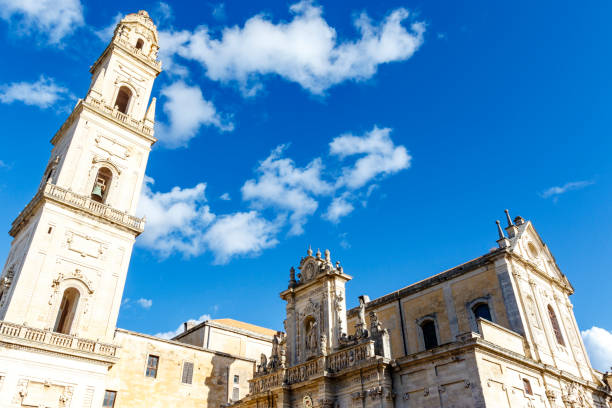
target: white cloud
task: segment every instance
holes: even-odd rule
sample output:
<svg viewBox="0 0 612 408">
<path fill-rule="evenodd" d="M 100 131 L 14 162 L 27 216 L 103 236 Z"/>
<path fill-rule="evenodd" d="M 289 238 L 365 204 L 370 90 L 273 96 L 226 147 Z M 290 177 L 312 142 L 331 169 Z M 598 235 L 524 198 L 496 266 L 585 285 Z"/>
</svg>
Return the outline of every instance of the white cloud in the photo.
<svg viewBox="0 0 612 408">
<path fill-rule="evenodd" d="M 0 168 L 8 168 L 10 167 L 5 161 L 1 160 L 0 161 Z"/>
<path fill-rule="evenodd" d="M 263 250 L 277 245 L 278 241 L 275 237 L 279 227 L 279 223 L 273 223 L 263 218 L 255 211 L 241 212 L 218 217 L 214 224 L 210 226 L 205 235 L 205 239 L 210 250 L 214 252 L 215 256 L 215 262 L 222 264 L 227 263 L 232 257 L 248 255 L 254 255 Z"/>
<path fill-rule="evenodd" d="M 45 34 L 51 44 L 59 44 L 63 38 L 69 35 L 84 24 L 83 11 L 83 7 L 79 0 L 0 0 L 0 18 L 12 23 L 19 33 L 26 34 L 34 32 Z"/>
<path fill-rule="evenodd" d="M 186 146 L 191 139 L 195 136 L 202 126 L 214 126 L 223 131 L 229 131 L 233 130 L 233 124 L 220 116 L 212 102 L 205 100 L 202 95 L 201 89 L 197 86 L 189 86 L 184 81 L 180 80 L 160 90 L 161 95 L 166 98 L 163 109 L 169 119 L 169 125 L 158 122 L 157 126 L 156 135 L 167 147 L 173 148 Z"/>
<path fill-rule="evenodd" d="M 590 357 L 591 363 L 593 367 L 601 371 L 609 370 L 612 365 L 612 332 L 598 327 L 594 326 L 591 328 L 581 332 L 582 337 Z"/>
<path fill-rule="evenodd" d="M 258 208 L 271 207 L 286 213 L 290 213 L 289 217 L 291 224 L 290 234 L 297 235 L 301 234 L 308 216 L 312 215 L 318 207 L 318 203 L 313 196 L 324 194 L 330 194 L 333 190 L 332 186 L 320 178 L 323 167 L 321 159 L 317 158 L 313 160 L 304 168 L 298 168 L 291 159 L 282 157 L 287 146 L 281 145 L 272 151 L 269 157 L 262 161 L 257 170 L 259 178 L 246 181 L 242 188 L 243 199 L 250 201 Z"/>
<path fill-rule="evenodd" d="M 212 253 L 215 263 L 225 263 L 234 257 L 255 255 L 278 244 L 277 236 L 288 225 L 288 235 L 302 234 L 307 221 L 318 209 L 321 201 L 326 200 L 327 209 L 322 217 L 336 224 L 343 217 L 354 211 L 354 203 L 360 200 L 364 205 L 376 186 L 370 182 L 383 175 L 391 174 L 409 167 L 410 157 L 403 146 L 396 146 L 390 138 L 390 129 L 374 129 L 362 136 L 343 135 L 330 142 L 329 170 L 324 167 L 322 158 L 314 158 L 304 167 L 298 167 L 292 159 L 285 157 L 286 145 L 281 145 L 274 149 L 267 158 L 259 163 L 255 177 L 246 181 L 241 188 L 242 198 L 249 203 L 250 211 L 240 210 L 230 214 L 216 215 L 211 212 L 205 197 L 206 184 L 200 183 L 192 188 L 175 187 L 169 192 L 152 192 L 153 179 L 146 177 L 138 213 L 147 216 L 145 231 L 137 243 L 165 257 L 175 252 L 187 256 L 196 256 L 208 251 Z M 218 197 L 222 200 L 230 200 L 229 192 Z M 344 241 L 343 246 L 350 245 Z"/>
<path fill-rule="evenodd" d="M 153 301 L 150 299 L 141 298 L 135 301 L 140 306 L 145 309 L 149 309 L 152 307 Z"/>
<path fill-rule="evenodd" d="M 395 146 L 390 137 L 391 129 L 387 128 L 379 128 L 375 126 L 373 130 L 361 136 L 356 136 L 348 134 L 334 138 L 330 145 L 330 154 L 335 155 L 342 159 L 355 155 L 363 155 L 351 166 L 343 168 L 343 175 L 337 180 L 338 186 L 345 186 L 351 189 L 359 189 L 380 175 L 388 175 L 410 167 L 411 157 L 404 146 Z"/>
<path fill-rule="evenodd" d="M 111 22 L 108 26 L 101 28 L 97 30 L 93 30 L 93 32 L 101 41 L 106 43 L 110 41 L 114 33 L 114 31 L 117 25 L 124 16 L 123 12 L 118 12 L 113 18 Z"/>
<path fill-rule="evenodd" d="M 194 32 L 184 31 L 163 33 L 165 37 L 172 37 L 172 40 L 164 43 L 165 50 L 163 56 L 168 57 L 178 55 L 183 58 L 199 62 L 206 70 L 209 79 L 225 82 L 236 81 L 247 95 L 253 95 L 261 86 L 261 77 L 273 74 L 298 84 L 313 93 L 320 94 L 332 86 L 347 80 L 367 80 L 375 74 L 380 64 L 406 60 L 423 44 L 424 23 L 406 23 L 410 13 L 402 7 L 393 11 L 381 22 L 376 25 L 364 12 L 353 21 L 359 35 L 355 40 L 339 40 L 336 31 L 322 16 L 322 7 L 314 5 L 312 1 L 304 0 L 289 7 L 293 17 L 292 21 L 274 23 L 266 14 L 258 14 L 247 20 L 243 27 L 226 27 L 217 39 L 206 26 L 200 26 Z"/>
<path fill-rule="evenodd" d="M 212 15 L 215 19 L 219 21 L 223 21 L 227 18 L 226 11 L 225 3 L 219 3 L 213 7 L 212 14 Z"/>
<path fill-rule="evenodd" d="M 35 82 L 15 82 L 8 84 L 0 85 L 0 102 L 8 104 L 17 101 L 21 102 L 27 105 L 36 106 L 42 109 L 50 107 L 58 102 L 63 101 L 67 98 L 72 98 L 68 89 L 57 85 L 53 79 L 42 76 Z"/>
<path fill-rule="evenodd" d="M 231 199 L 231 197 L 229 193 L 226 192 L 222 194 L 219 198 L 224 201 L 230 201 Z"/>
<path fill-rule="evenodd" d="M 171 339 L 184 332 L 184 324 L 180 324 L 176 330 L 172 331 L 162 332 L 154 334 L 155 337 L 166 339 Z M 202 322 L 210 320 L 211 316 L 209 314 L 205 314 L 196 319 L 189 319 L 187 322 L 195 324 L 198 324 Z"/>
<path fill-rule="evenodd" d="M 344 194 L 341 196 L 334 198 L 328 208 L 326 213 L 324 214 L 324 218 L 325 218 L 333 223 L 338 223 L 341 218 L 351 213 L 354 209 L 354 207 L 347 199 L 348 194 Z"/>
<path fill-rule="evenodd" d="M 158 27 L 166 24 L 170 22 L 174 19 L 174 14 L 171 6 L 167 2 L 160 1 L 155 8 L 152 13 L 153 18 L 156 23 Z"/>
<path fill-rule="evenodd" d="M 138 213 L 146 216 L 145 231 L 138 240 L 139 244 L 157 252 L 164 258 L 172 253 L 177 252 L 187 256 L 193 256 L 201 254 L 205 250 L 203 230 L 214 220 L 215 216 L 211 213 L 206 201 L 205 193 L 206 183 L 200 183 L 192 188 L 185 188 L 175 187 L 167 193 L 152 192 L 153 179 L 146 177 L 140 200 Z"/>
<path fill-rule="evenodd" d="M 593 184 L 594 184 L 594 181 L 577 181 L 575 182 L 569 182 L 561 186 L 557 186 L 551 187 L 547 189 L 540 193 L 541 198 L 548 198 L 552 197 L 555 202 L 559 196 L 569 191 L 581 189 Z"/>
</svg>

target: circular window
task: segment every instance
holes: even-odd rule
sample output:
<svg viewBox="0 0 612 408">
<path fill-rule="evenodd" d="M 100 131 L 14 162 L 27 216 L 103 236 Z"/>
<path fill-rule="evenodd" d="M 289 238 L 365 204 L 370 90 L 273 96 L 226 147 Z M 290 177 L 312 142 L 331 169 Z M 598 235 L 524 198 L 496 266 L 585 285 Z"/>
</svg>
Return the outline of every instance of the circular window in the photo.
<svg viewBox="0 0 612 408">
<path fill-rule="evenodd" d="M 537 258 L 538 254 L 538 251 L 535 245 L 531 242 L 529 242 L 527 248 L 528 246 L 528 251 L 530 256 L 533 258 Z"/>
</svg>

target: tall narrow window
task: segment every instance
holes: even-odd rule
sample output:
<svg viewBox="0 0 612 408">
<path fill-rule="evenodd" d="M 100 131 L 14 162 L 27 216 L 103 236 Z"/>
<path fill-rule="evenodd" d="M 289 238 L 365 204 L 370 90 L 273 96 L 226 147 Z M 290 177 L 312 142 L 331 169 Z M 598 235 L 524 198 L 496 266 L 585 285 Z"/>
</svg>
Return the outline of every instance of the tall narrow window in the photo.
<svg viewBox="0 0 612 408">
<path fill-rule="evenodd" d="M 79 291 L 74 288 L 69 288 L 64 292 L 58 313 L 54 329 L 55 332 L 66 334 L 70 334 L 77 308 L 80 295 Z"/>
<path fill-rule="evenodd" d="M 474 315 L 475 319 L 481 318 L 485 319 L 489 321 L 492 321 L 491 315 L 489 307 L 487 303 L 479 303 L 472 308 L 472 311 Z"/>
<path fill-rule="evenodd" d="M 127 113 L 127 111 L 130 99 L 132 95 L 132 93 L 130 89 L 125 86 L 122 86 L 119 90 L 115 103 L 115 105 L 119 111 L 123 113 Z"/>
<path fill-rule="evenodd" d="M 192 362 L 184 362 L 183 366 L 182 377 L 182 383 L 187 384 L 192 384 L 193 378 L 193 370 L 194 366 Z"/>
<path fill-rule="evenodd" d="M 553 330 L 554 333 L 558 344 L 565 346 L 565 344 L 560 328 L 556 315 L 551 305 L 548 305 L 548 310 L 549 316 Z"/>
<path fill-rule="evenodd" d="M 144 41 L 142 39 L 138 39 L 136 45 L 136 49 L 142 50 L 142 49 L 144 45 Z"/>
<path fill-rule="evenodd" d="M 117 392 L 115 391 L 106 390 L 103 402 L 103 408 L 113 408 L 114 406 Z"/>
<path fill-rule="evenodd" d="M 533 393 L 531 385 L 529 380 L 524 378 L 523 381 L 525 393 L 529 395 L 533 395 Z"/>
<path fill-rule="evenodd" d="M 159 356 L 149 355 L 148 358 L 147 362 L 147 366 L 145 375 L 148 377 L 152 378 L 156 378 L 157 376 L 158 367 L 159 361 Z"/>
<path fill-rule="evenodd" d="M 425 349 L 428 350 L 434 348 L 438 346 L 438 341 L 436 331 L 435 324 L 433 320 L 427 320 L 421 324 L 421 328 L 422 332 Z"/>
<path fill-rule="evenodd" d="M 234 375 L 233 380 L 234 384 L 239 384 L 240 380 L 239 379 L 239 375 Z"/>
<path fill-rule="evenodd" d="M 101 203 L 105 202 L 108 195 L 109 188 L 112 180 L 112 173 L 109 169 L 105 167 L 101 167 L 98 171 L 91 194 L 91 198 L 96 201 Z"/>
</svg>

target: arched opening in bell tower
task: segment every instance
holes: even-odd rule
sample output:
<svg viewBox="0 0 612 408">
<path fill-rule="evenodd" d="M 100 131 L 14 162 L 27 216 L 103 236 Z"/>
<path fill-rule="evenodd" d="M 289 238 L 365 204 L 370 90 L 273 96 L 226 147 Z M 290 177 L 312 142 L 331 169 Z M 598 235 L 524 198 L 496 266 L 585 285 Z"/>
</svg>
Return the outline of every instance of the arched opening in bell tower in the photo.
<svg viewBox="0 0 612 408">
<path fill-rule="evenodd" d="M 141 50 L 142 50 L 142 49 L 144 45 L 144 41 L 142 39 L 138 39 L 136 43 L 136 49 Z"/>
<path fill-rule="evenodd" d="M 66 334 L 70 334 L 74 320 L 80 296 L 79 291 L 75 288 L 72 287 L 65 290 L 58 312 L 54 329 L 55 332 Z"/>
<path fill-rule="evenodd" d="M 119 90 L 115 103 L 115 108 L 122 113 L 126 114 L 128 109 L 129 103 L 132 96 L 131 90 L 127 86 L 122 86 Z"/>
<path fill-rule="evenodd" d="M 105 167 L 101 167 L 98 171 L 95 180 L 91 195 L 91 198 L 95 201 L 102 203 L 105 203 L 111 183 L 112 179 L 112 173 L 109 169 Z"/>
</svg>

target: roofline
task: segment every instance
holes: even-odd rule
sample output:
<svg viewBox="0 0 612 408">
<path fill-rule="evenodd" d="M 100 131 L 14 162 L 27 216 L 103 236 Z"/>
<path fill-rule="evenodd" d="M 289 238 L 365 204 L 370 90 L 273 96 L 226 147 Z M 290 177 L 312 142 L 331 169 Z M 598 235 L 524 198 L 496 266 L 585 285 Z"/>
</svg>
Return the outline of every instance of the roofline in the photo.
<svg viewBox="0 0 612 408">
<path fill-rule="evenodd" d="M 507 248 L 496 248 L 495 250 L 469 261 L 400 289 L 370 301 L 366 305 L 366 309 L 374 308 L 391 302 L 440 284 L 472 271 L 491 262 L 497 258 L 508 254 Z M 347 310 L 347 319 L 356 314 L 359 308 L 355 307 Z"/>
<path fill-rule="evenodd" d="M 256 360 L 249 358 L 239 356 L 202 347 L 180 342 L 181 341 L 171 340 L 165 339 L 142 333 L 140 333 L 120 328 L 116 328 L 115 332 L 119 332 L 138 337 L 146 338 L 146 339 L 158 341 L 169 344 L 182 347 L 196 350 L 211 353 L 216 355 L 223 356 L 255 363 Z"/>
<path fill-rule="evenodd" d="M 250 330 L 238 328 L 213 321 L 214 320 L 206 320 L 183 332 L 174 337 L 173 339 L 178 339 L 183 337 L 203 327 L 208 326 L 234 332 L 235 333 L 244 335 L 261 340 L 272 342 L 274 335 L 266 335 L 254 332 Z"/>
</svg>

